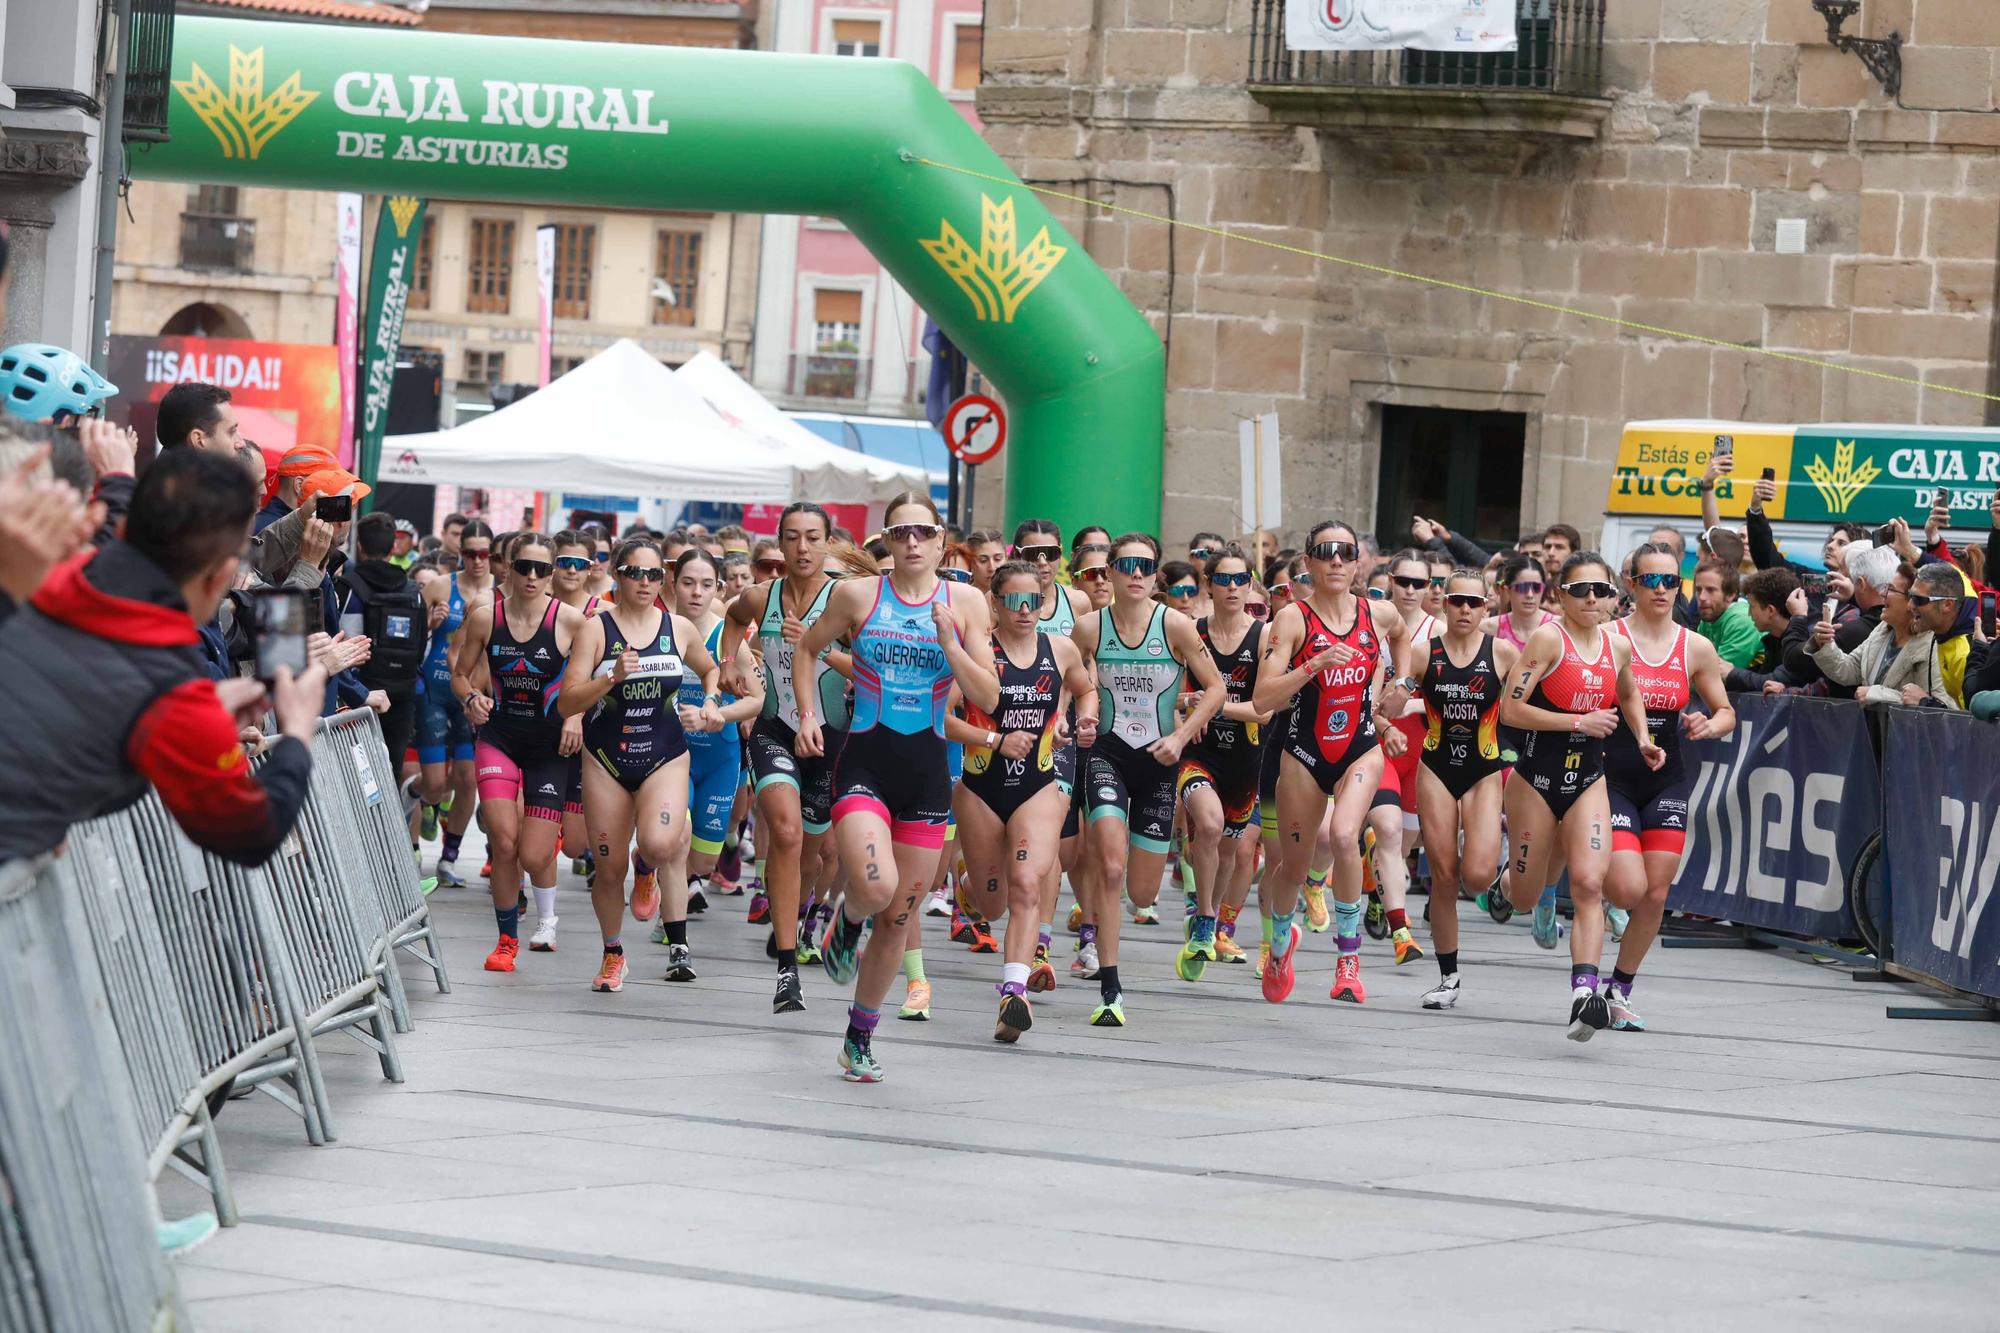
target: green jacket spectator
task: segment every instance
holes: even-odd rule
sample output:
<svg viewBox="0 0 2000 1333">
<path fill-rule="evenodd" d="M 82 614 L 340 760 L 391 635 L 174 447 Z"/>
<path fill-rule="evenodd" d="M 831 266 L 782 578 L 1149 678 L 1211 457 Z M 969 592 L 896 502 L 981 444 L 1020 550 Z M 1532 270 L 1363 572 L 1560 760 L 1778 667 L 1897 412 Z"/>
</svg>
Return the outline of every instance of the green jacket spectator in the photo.
<svg viewBox="0 0 2000 1333">
<path fill-rule="evenodd" d="M 1733 565 L 1717 560 L 1707 560 L 1697 568 L 1695 579 L 1696 600 L 1701 620 L 1696 631 L 1710 641 L 1729 668 L 1747 668 L 1757 661 L 1764 648 L 1764 636 L 1752 619 L 1748 603 L 1740 595 L 1740 576 Z"/>
</svg>

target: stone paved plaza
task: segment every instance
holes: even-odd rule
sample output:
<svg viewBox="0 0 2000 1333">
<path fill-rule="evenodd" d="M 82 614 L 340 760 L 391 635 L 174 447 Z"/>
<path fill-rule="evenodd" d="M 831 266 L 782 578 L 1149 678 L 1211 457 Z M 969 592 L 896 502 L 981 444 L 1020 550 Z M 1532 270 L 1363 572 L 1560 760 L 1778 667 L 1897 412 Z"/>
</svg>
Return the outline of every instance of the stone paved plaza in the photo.
<svg viewBox="0 0 2000 1333">
<path fill-rule="evenodd" d="M 744 899 L 721 899 L 693 928 L 700 982 L 658 982 L 664 950 L 627 931 L 635 978 L 619 996 L 592 995 L 595 933 L 581 884 L 564 876 L 561 948 L 502 978 L 479 970 L 493 927 L 481 887 L 433 896 L 455 981 L 447 997 L 408 975 L 418 1028 L 400 1042 L 408 1084 L 385 1085 L 374 1060 L 344 1037 L 322 1043 L 339 1141 L 309 1148 L 299 1123 L 262 1096 L 229 1104 L 220 1126 L 244 1221 L 178 1265 L 182 1291 L 202 1331 L 701 1329 L 1699 1329 L 1992 1327 L 2000 1266 L 2000 1026 L 1887 1021 L 1884 1002 L 1928 1003 L 1897 988 L 1854 984 L 1844 969 L 1739 949 L 1656 952 L 1637 993 L 1654 1031 L 1566 1042 L 1563 965 L 1534 946 L 1521 919 L 1501 928 L 1466 909 L 1466 997 L 1451 1015 L 1418 1010 L 1433 965 L 1393 969 L 1385 945 L 1366 945 L 1367 1006 L 1329 1003 L 1332 937 L 1309 936 L 1298 993 L 1282 1008 L 1263 1003 L 1249 967 L 1215 967 L 1198 987 L 1172 979 L 1177 911 L 1162 926 L 1126 928 L 1127 1030 L 1088 1028 L 1090 986 L 1064 978 L 1016 1049 L 991 1042 L 997 964 L 930 934 L 926 954 L 937 997 L 932 1023 L 885 1022 L 878 1043 L 889 1081 L 851 1087 L 835 1071 L 845 1001 L 808 968 L 806 1014 L 772 1017 L 762 931 L 743 923 Z M 200 1206 L 194 1190 L 165 1185 L 170 1215 Z"/>
</svg>

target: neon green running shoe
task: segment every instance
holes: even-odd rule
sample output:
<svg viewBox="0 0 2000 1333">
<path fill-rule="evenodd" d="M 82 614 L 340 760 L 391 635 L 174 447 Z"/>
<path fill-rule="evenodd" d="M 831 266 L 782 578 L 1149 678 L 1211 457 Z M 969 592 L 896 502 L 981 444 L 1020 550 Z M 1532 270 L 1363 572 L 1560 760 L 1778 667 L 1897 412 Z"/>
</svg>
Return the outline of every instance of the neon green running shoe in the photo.
<svg viewBox="0 0 2000 1333">
<path fill-rule="evenodd" d="M 1127 1024 L 1122 1007 L 1122 993 L 1107 1000 L 1102 1000 L 1093 1010 L 1090 1021 L 1092 1026 L 1122 1028 Z"/>
</svg>

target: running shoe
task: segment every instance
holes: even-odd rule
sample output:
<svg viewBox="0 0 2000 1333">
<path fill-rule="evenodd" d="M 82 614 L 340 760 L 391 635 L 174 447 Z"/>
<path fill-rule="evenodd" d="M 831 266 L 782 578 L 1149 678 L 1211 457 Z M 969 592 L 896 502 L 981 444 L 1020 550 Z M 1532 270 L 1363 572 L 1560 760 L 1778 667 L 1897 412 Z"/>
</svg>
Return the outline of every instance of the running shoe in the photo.
<svg viewBox="0 0 2000 1333">
<path fill-rule="evenodd" d="M 1324 933 L 1330 927 L 1330 917 L 1326 902 L 1325 887 L 1312 885 L 1309 881 L 1303 888 L 1303 894 L 1306 910 L 1306 929 L 1314 933 Z"/>
<path fill-rule="evenodd" d="M 1009 993 L 1002 996 L 994 1036 L 995 1041 L 1011 1044 L 1017 1041 L 1020 1035 L 1032 1028 L 1032 1008 L 1026 997 Z"/>
<path fill-rule="evenodd" d="M 1558 918 L 1555 902 L 1552 898 L 1545 902 L 1538 902 L 1533 912 L 1531 931 L 1535 944 L 1546 950 L 1554 950 L 1565 933 Z"/>
<path fill-rule="evenodd" d="M 1046 950 L 1038 948 L 1026 985 L 1029 992 L 1042 993 L 1051 991 L 1056 988 L 1057 976 Z"/>
<path fill-rule="evenodd" d="M 490 879 L 492 872 L 492 860 L 490 854 L 483 864 L 479 873 L 481 878 Z"/>
<path fill-rule="evenodd" d="M 800 1012 L 805 1009 L 800 975 L 796 967 L 779 969 L 773 1004 L 773 1014 Z"/>
<path fill-rule="evenodd" d="M 1343 1000 L 1356 1004 L 1365 1003 L 1366 991 L 1360 975 L 1359 953 L 1341 953 L 1336 964 L 1336 976 L 1329 992 L 1330 999 Z"/>
<path fill-rule="evenodd" d="M 1233 964 L 1246 964 L 1248 960 L 1246 952 L 1234 941 L 1233 937 L 1218 933 L 1215 943 L 1218 959 L 1223 962 Z"/>
<path fill-rule="evenodd" d="M 1607 905 L 1605 909 L 1608 935 L 1613 943 L 1622 941 L 1628 927 L 1630 915 L 1627 910 Z"/>
<path fill-rule="evenodd" d="M 966 941 L 970 952 L 976 954 L 990 954 L 998 952 L 999 947 L 987 923 L 975 918 L 970 920 L 970 936 Z"/>
<path fill-rule="evenodd" d="M 748 907 L 747 919 L 749 924 L 767 924 L 770 919 L 770 900 L 760 889 L 752 894 Z"/>
<path fill-rule="evenodd" d="M 1421 1005 L 1425 1010 L 1446 1010 L 1454 1008 L 1460 993 L 1460 976 L 1456 973 L 1440 978 L 1436 985 L 1422 996 Z"/>
<path fill-rule="evenodd" d="M 539 952 L 554 952 L 556 948 L 556 929 L 559 918 L 552 916 L 539 919 L 529 942 L 529 950 Z"/>
<path fill-rule="evenodd" d="M 192 1252 L 217 1234 L 220 1227 L 214 1213 L 204 1211 L 173 1221 L 162 1221 L 156 1224 L 156 1244 L 162 1256 L 169 1260 L 176 1260 Z"/>
<path fill-rule="evenodd" d="M 1077 932 L 1083 923 L 1083 910 L 1079 904 L 1073 904 L 1067 918 L 1067 930 L 1073 934 Z"/>
<path fill-rule="evenodd" d="M 741 861 L 745 863 L 754 864 L 757 858 L 756 845 L 752 828 L 746 821 L 746 825 L 739 838 L 738 851 Z"/>
<path fill-rule="evenodd" d="M 453 888 L 464 888 L 466 881 L 456 871 L 454 863 L 446 860 L 441 860 L 436 864 L 435 873 L 437 881 L 442 885 Z"/>
<path fill-rule="evenodd" d="M 1101 999 L 1099 1004 L 1093 1009 L 1090 1021 L 1091 1026 L 1123 1028 L 1126 1024 L 1121 993 L 1107 1000 Z"/>
<path fill-rule="evenodd" d="M 1387 912 L 1378 890 L 1371 890 L 1367 896 L 1367 903 L 1364 916 L 1364 929 L 1370 938 L 1379 940 L 1389 936 Z"/>
<path fill-rule="evenodd" d="M 798 936 L 795 948 L 795 956 L 800 965 L 815 965 L 822 962 L 822 955 L 810 931 L 802 931 Z M 775 957 L 775 944 L 773 943 L 772 952 Z"/>
<path fill-rule="evenodd" d="M 440 831 L 441 813 L 440 807 L 424 803 L 422 810 L 420 834 L 423 841 L 433 841 L 437 839 Z"/>
<path fill-rule="evenodd" d="M 1198 982 L 1204 974 L 1207 964 L 1216 960 L 1217 952 L 1214 932 L 1211 924 L 1207 929 L 1195 928 L 1177 956 L 1175 966 L 1177 977 L 1188 982 Z"/>
<path fill-rule="evenodd" d="M 1071 976 L 1087 980 L 1096 978 L 1100 969 L 1099 957 L 1095 942 L 1082 946 L 1070 967 Z"/>
<path fill-rule="evenodd" d="M 928 980 L 912 980 L 907 983 L 906 995 L 898 1013 L 898 1019 L 912 1021 L 928 1021 L 931 1016 L 932 989 Z"/>
<path fill-rule="evenodd" d="M 942 881 L 925 900 L 923 911 L 926 916 L 952 916 L 952 900 Z"/>
<path fill-rule="evenodd" d="M 520 947 L 518 939 L 512 936 L 500 936 L 495 948 L 487 957 L 484 964 L 484 970 L 494 972 L 512 972 L 516 970 L 516 960 Z"/>
<path fill-rule="evenodd" d="M 884 1071 L 873 1055 L 869 1036 L 863 1033 L 858 1039 L 852 1038 L 844 1040 L 839 1059 L 844 1079 L 849 1082 L 871 1084 L 883 1081 Z"/>
<path fill-rule="evenodd" d="M 649 942 L 656 945 L 663 945 L 667 943 L 666 926 L 664 919 L 657 919 L 653 924 L 649 936 Z"/>
<path fill-rule="evenodd" d="M 421 895 L 426 898 L 438 887 L 438 880 L 435 876 L 419 879 L 419 890 Z"/>
<path fill-rule="evenodd" d="M 660 908 L 660 896 L 657 871 L 635 873 L 630 903 L 631 912 L 634 919 L 640 921 L 650 921 Z"/>
<path fill-rule="evenodd" d="M 709 906 L 705 891 L 707 882 L 704 876 L 695 875 L 688 878 L 688 910 L 690 914 L 705 913 Z"/>
<path fill-rule="evenodd" d="M 1392 931 L 1391 938 L 1394 948 L 1396 965 L 1400 966 L 1423 959 L 1426 953 L 1415 940 L 1412 931 L 1407 927 Z"/>
<path fill-rule="evenodd" d="M 1609 1024 L 1612 1030 L 1621 1031 L 1644 1032 L 1646 1028 L 1645 1022 L 1632 1003 L 1629 996 L 1621 991 L 1618 986 L 1612 985 L 1606 989 L 1605 998 L 1609 1015 Z"/>
<path fill-rule="evenodd" d="M 572 860 L 572 873 L 588 880 L 594 873 L 594 859 L 591 853 L 586 851 Z"/>
<path fill-rule="evenodd" d="M 1496 887 L 1479 893 L 1473 899 L 1475 905 L 1497 923 L 1504 924 L 1514 915 L 1514 908 L 1503 890 Z"/>
<path fill-rule="evenodd" d="M 691 948 L 685 944 L 669 944 L 668 949 L 668 960 L 664 980 L 679 983 L 691 982 L 697 979 L 696 974 L 691 965 Z"/>
<path fill-rule="evenodd" d="M 742 896 L 744 889 L 736 875 L 724 873 L 721 863 L 706 878 L 710 888 L 718 897 Z"/>
<path fill-rule="evenodd" d="M 1260 945 L 1259 955 L 1253 975 L 1260 980 L 1266 975 L 1269 968 L 1271 956 L 1271 949 L 1269 941 L 1262 941 Z"/>
<path fill-rule="evenodd" d="M 1590 986 L 1573 987 L 1570 1019 L 1567 1034 L 1570 1040 L 1581 1043 L 1589 1041 L 1596 1032 L 1607 1027 L 1610 1022 L 1610 1010 L 1605 998 Z"/>
<path fill-rule="evenodd" d="M 1167 870 L 1170 880 L 1177 887 L 1184 887 L 1184 864 L 1182 858 L 1177 851 L 1169 855 L 1167 866 Z"/>
<path fill-rule="evenodd" d="M 590 984 L 593 992 L 614 993 L 622 990 L 628 965 L 623 953 L 606 952 L 603 956 L 600 971 Z"/>
<path fill-rule="evenodd" d="M 954 942 L 970 944 L 973 938 L 974 920 L 955 904 L 952 910 L 948 938 Z"/>
<path fill-rule="evenodd" d="M 1157 905 L 1151 904 L 1133 908 L 1133 919 L 1136 924 L 1147 925 L 1158 925 L 1160 921 Z"/>
<path fill-rule="evenodd" d="M 862 934 L 861 924 L 847 922 L 843 909 L 844 893 L 832 899 L 833 914 L 820 943 L 820 959 L 829 979 L 835 984 L 843 987 L 851 983 L 858 969 L 858 955 Z"/>
<path fill-rule="evenodd" d="M 1290 946 L 1281 957 L 1272 949 L 1262 968 L 1262 994 L 1269 1003 L 1282 1003 L 1292 993 L 1295 983 L 1295 968 L 1299 945 L 1302 934 L 1296 922 L 1290 928 Z"/>
</svg>

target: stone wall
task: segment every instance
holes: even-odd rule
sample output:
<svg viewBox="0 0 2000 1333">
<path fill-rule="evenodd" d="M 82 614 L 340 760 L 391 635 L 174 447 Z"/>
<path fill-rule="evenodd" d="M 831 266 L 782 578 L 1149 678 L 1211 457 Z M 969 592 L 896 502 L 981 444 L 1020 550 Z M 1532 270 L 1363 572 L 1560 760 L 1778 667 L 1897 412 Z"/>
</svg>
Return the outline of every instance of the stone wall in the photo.
<svg viewBox="0 0 2000 1333">
<path fill-rule="evenodd" d="M 1610 0 L 1604 62 L 1609 108 L 1594 138 L 1553 145 L 1456 131 L 1362 133 L 1287 122 L 1247 91 L 1251 0 L 988 0 L 982 111 L 993 146 L 1028 180 L 1206 227 L 1654 325 L 1994 393 L 1996 260 L 2000 260 L 2000 14 L 1992 0 L 1869 0 L 1857 31 L 1906 37 L 1901 104 L 1887 98 L 1856 57 L 1834 50 L 1808 0 Z M 1621 427 L 1629 419 L 1702 416 L 1765 421 L 1874 420 L 1979 425 L 1998 404 L 1627 330 L 1570 315 L 1439 289 L 1213 234 L 1071 207 L 1058 213 L 1169 341 L 1165 531 L 1234 530 L 1236 418 L 1276 406 L 1282 421 L 1290 525 L 1329 511 L 1373 522 L 1382 405 L 1400 404 L 1527 413 L 1522 521 L 1597 524 Z M 1806 254 L 1775 253 L 1778 219 L 1806 220 Z"/>
</svg>

